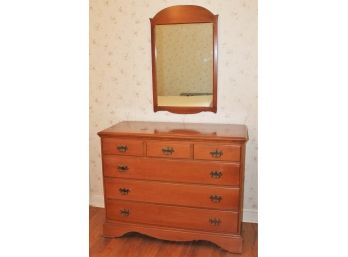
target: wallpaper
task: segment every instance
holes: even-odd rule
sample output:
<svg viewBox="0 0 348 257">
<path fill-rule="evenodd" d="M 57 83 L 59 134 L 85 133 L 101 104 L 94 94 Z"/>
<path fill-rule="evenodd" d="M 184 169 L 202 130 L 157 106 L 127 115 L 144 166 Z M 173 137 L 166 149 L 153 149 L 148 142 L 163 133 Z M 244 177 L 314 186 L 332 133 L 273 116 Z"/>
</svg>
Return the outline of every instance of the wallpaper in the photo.
<svg viewBox="0 0 348 257">
<path fill-rule="evenodd" d="M 244 207 L 244 220 L 257 220 L 258 196 L 257 197 L 258 157 L 257 116 L 257 0 L 221 0 L 217 1 L 209 0 L 181 1 L 175 0 L 90 0 L 90 136 L 90 201 L 92 205 L 103 205 L 102 171 L 100 153 L 100 142 L 97 132 L 120 121 L 126 120 L 189 122 L 224 123 L 247 124 L 249 135 L 246 151 L 246 163 Z M 218 30 L 218 106 L 217 113 L 203 113 L 188 115 L 182 115 L 165 112 L 153 112 L 152 97 L 151 52 L 150 18 L 163 8 L 179 4 L 192 4 L 202 6 L 219 15 Z"/>
<path fill-rule="evenodd" d="M 155 28 L 156 38 L 156 70 L 158 91 L 158 95 L 165 96 L 174 96 L 183 93 L 212 93 L 213 85 L 213 23 L 203 23 L 200 24 L 157 25 Z"/>
</svg>

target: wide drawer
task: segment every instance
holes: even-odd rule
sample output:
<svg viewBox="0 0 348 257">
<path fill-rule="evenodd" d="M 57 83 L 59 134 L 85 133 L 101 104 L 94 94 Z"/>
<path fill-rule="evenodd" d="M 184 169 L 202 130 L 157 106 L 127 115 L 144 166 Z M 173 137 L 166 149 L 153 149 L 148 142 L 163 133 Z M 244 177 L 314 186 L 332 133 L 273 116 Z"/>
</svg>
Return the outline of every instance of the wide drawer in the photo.
<svg viewBox="0 0 348 257">
<path fill-rule="evenodd" d="M 154 158 L 128 157 L 126 156 L 109 156 L 103 156 L 104 176 L 123 178 L 129 178 L 151 180 L 156 180 L 178 182 L 185 182 L 203 184 L 205 184 L 239 186 L 240 182 L 240 165 L 237 163 L 215 162 L 209 161 L 173 160 Z"/>
<path fill-rule="evenodd" d="M 241 146 L 239 145 L 234 145 L 214 144 L 210 144 L 198 143 L 194 145 L 194 159 L 205 160 L 213 160 L 234 161 L 240 161 L 241 157 Z"/>
<path fill-rule="evenodd" d="M 144 145 L 143 141 L 139 140 L 120 139 L 118 138 L 102 138 L 102 150 L 103 154 L 112 154 L 123 155 L 142 156 L 144 153 Z"/>
<path fill-rule="evenodd" d="M 108 178 L 104 178 L 106 198 L 111 199 L 116 199 L 136 201 L 158 203 L 182 206 L 188 206 L 221 209 L 229 209 L 238 210 L 239 204 L 239 188 L 196 185 L 147 181 L 123 179 Z"/>
<path fill-rule="evenodd" d="M 192 144 L 188 142 L 165 141 L 164 141 L 147 141 L 146 146 L 147 144 L 147 156 L 154 157 L 175 158 L 179 158 L 192 159 Z"/>
<path fill-rule="evenodd" d="M 154 204 L 133 202 L 118 200 L 107 200 L 106 203 L 107 207 L 106 212 L 107 219 L 124 222 L 138 223 L 155 225 L 178 228 L 227 233 L 236 233 L 238 229 L 238 212 L 213 210 L 194 208 L 170 206 Z"/>
</svg>

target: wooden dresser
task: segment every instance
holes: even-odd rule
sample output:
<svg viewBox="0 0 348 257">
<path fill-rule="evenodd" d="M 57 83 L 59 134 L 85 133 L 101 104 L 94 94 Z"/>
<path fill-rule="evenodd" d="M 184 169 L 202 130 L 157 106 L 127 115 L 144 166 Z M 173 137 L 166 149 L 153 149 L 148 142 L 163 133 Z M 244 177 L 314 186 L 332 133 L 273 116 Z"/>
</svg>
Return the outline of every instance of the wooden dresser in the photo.
<svg viewBox="0 0 348 257">
<path fill-rule="evenodd" d="M 106 220 L 104 226 L 104 236 L 109 237 L 118 237 L 132 231 L 141 233 L 161 239 L 180 241 L 203 240 L 210 241 L 231 252 L 242 252 L 241 224 L 242 218 L 245 145 L 248 139 L 247 128 L 243 125 L 211 124 L 195 124 L 148 122 L 136 122 L 128 121 L 119 123 L 98 133 L 101 138 L 103 173 L 104 194 L 106 213 Z"/>
</svg>

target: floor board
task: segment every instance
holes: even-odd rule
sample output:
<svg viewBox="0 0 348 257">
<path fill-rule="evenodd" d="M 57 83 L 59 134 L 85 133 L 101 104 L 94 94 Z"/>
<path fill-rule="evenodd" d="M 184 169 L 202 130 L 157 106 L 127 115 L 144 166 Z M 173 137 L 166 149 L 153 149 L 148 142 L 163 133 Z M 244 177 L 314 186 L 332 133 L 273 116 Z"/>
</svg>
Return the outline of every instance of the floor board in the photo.
<svg viewBox="0 0 348 257">
<path fill-rule="evenodd" d="M 243 253 L 241 254 L 233 254 L 228 252 L 209 242 L 204 241 L 186 242 L 175 242 L 160 240 L 136 233 L 129 233 L 119 238 L 110 239 L 102 237 L 102 227 L 105 217 L 105 212 L 103 208 L 90 207 L 90 257 L 257 257 L 257 249 L 258 241 L 257 237 L 258 233 L 258 225 L 254 223 L 243 223 L 243 229 L 242 233 L 244 238 Z"/>
</svg>

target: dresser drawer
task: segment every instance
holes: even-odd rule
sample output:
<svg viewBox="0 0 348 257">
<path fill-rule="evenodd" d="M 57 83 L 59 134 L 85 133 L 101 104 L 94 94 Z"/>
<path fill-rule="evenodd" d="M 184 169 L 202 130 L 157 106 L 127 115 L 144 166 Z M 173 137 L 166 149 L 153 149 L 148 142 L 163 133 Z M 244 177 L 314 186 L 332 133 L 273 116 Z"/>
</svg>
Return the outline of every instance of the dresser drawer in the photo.
<svg viewBox="0 0 348 257">
<path fill-rule="evenodd" d="M 241 155 L 241 148 L 239 145 L 235 145 L 213 144 L 209 144 L 199 143 L 194 145 L 194 159 L 205 160 L 214 160 L 235 161 L 240 161 Z"/>
<path fill-rule="evenodd" d="M 107 207 L 106 212 L 107 219 L 116 221 L 136 223 L 156 225 L 170 227 L 188 229 L 226 233 L 237 233 L 238 225 L 239 220 L 238 216 L 238 212 L 213 210 L 194 208 L 170 206 L 155 204 L 133 202 L 118 200 L 107 200 L 106 203 Z"/>
<path fill-rule="evenodd" d="M 114 138 L 102 138 L 102 150 L 103 154 L 109 154 L 126 155 L 139 156 L 143 156 L 144 152 L 144 145 L 143 141 L 139 140 L 133 140 Z"/>
<path fill-rule="evenodd" d="M 149 180 L 155 180 L 192 183 L 201 184 L 239 186 L 240 182 L 240 167 L 239 163 L 214 162 L 210 161 L 175 160 L 171 160 L 158 158 L 148 158 L 119 156 L 112 156 L 108 155 L 103 157 L 104 176 L 122 178 L 129 178 Z"/>
<path fill-rule="evenodd" d="M 192 159 L 192 144 L 190 143 L 185 142 L 165 141 L 147 141 L 147 156 L 154 157 L 176 158 L 179 158 Z"/>
<path fill-rule="evenodd" d="M 105 178 L 105 191 L 107 199 L 117 199 L 135 201 L 158 203 L 182 206 L 188 206 L 209 208 L 237 210 L 239 207 L 239 195 L 240 191 L 239 188 L 196 185 L 180 184 L 160 182 L 121 179 Z"/>
</svg>

